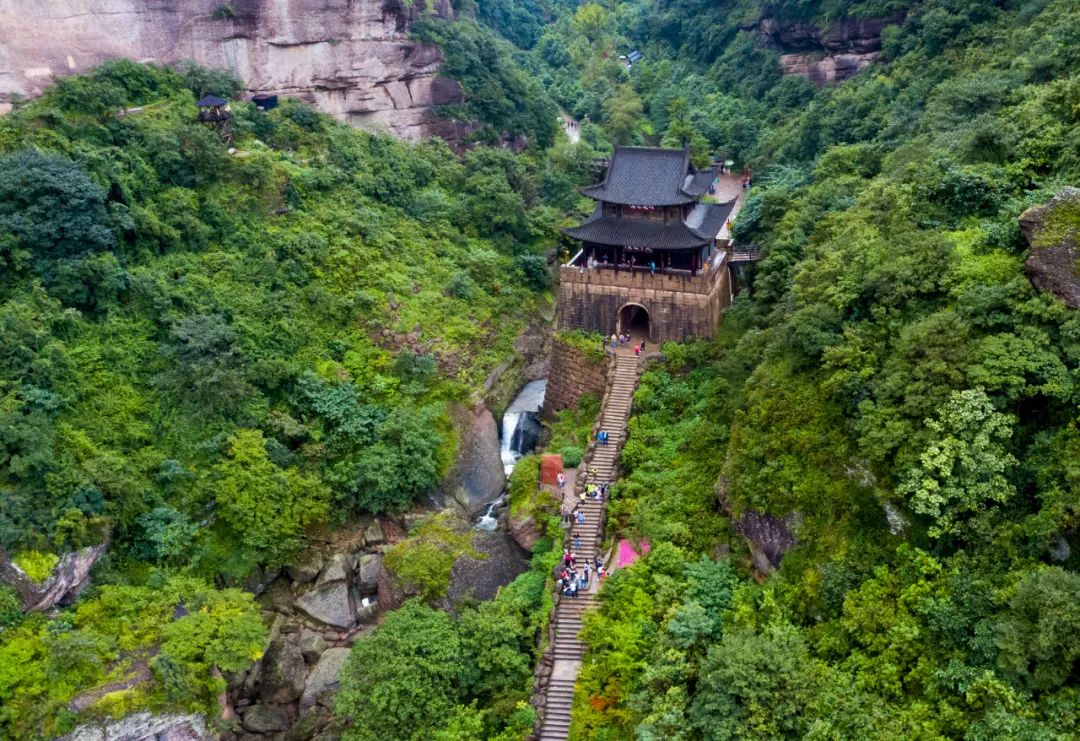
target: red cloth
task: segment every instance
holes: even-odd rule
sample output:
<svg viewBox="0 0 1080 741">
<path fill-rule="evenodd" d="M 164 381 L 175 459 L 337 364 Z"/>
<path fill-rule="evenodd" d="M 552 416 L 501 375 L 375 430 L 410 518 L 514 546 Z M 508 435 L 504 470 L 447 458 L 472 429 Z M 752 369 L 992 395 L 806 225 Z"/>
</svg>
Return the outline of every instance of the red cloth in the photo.
<svg viewBox="0 0 1080 741">
<path fill-rule="evenodd" d="M 648 553 L 651 549 L 649 542 L 644 540 L 640 542 L 636 550 L 634 546 L 631 542 L 625 539 L 619 540 L 616 556 L 616 568 L 624 568 L 632 564 L 642 555 Z"/>
<path fill-rule="evenodd" d="M 541 459 L 540 472 L 540 479 L 542 484 L 553 485 L 557 485 L 557 477 L 559 473 L 563 472 L 563 465 L 562 456 L 557 454 L 544 454 Z"/>
</svg>

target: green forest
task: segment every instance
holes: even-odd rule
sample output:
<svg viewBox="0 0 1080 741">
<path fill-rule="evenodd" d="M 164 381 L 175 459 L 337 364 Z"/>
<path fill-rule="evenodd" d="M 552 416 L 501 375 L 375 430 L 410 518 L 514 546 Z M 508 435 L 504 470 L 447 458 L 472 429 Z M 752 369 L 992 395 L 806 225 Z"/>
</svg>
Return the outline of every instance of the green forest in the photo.
<svg viewBox="0 0 1080 741">
<path fill-rule="evenodd" d="M 88 589 L 62 610 L 24 611 L 16 591 L 0 583 L 0 739 L 54 738 L 93 718 L 119 719 L 137 710 L 198 712 L 218 735 L 242 733 L 218 708 L 231 677 L 258 662 L 274 632 L 251 588 L 268 572 L 296 563 L 314 535 L 370 518 L 427 514 L 459 451 L 454 411 L 515 355 L 518 335 L 551 316 L 555 256 L 570 247 L 557 232 L 592 208 L 576 189 L 594 179 L 590 163 L 619 144 L 689 147 L 696 165 L 729 158 L 754 174 L 734 235 L 763 255 L 712 339 L 669 344 L 641 378 L 608 511 L 607 539 L 648 540 L 651 552 L 605 580 L 599 610 L 587 617 L 570 737 L 576 741 L 789 739 L 1080 739 L 1080 315 L 1024 275 L 1030 253 L 1079 237 L 1080 197 L 1065 198 L 1033 245 L 1021 233 L 1020 215 L 1080 183 L 1080 6 L 1071 0 L 459 0 L 455 21 L 422 16 L 409 33 L 443 49 L 442 74 L 460 81 L 467 100 L 440 113 L 470 126 L 466 142 L 453 148 L 435 137 L 415 145 L 348 127 L 294 100 L 266 113 L 238 99 L 244 82 L 221 70 L 115 61 L 61 81 L 0 119 L 0 553 L 39 584 L 72 551 L 106 544 Z M 444 609 L 452 565 L 474 551 L 470 533 L 433 514 L 384 551 L 386 562 L 415 595 L 352 644 L 330 726 L 284 739 L 527 739 L 533 734 L 532 668 L 544 651 L 559 533 L 553 503 L 536 496 L 539 460 L 525 457 L 509 481 L 510 511 L 536 520 L 542 533 L 526 570 L 491 600 Z M 880 53 L 851 79 L 822 85 L 781 71 L 782 44 L 766 28 L 815 29 L 880 22 Z M 592 398 L 548 427 L 546 448 L 579 460 L 599 404 Z M 211 93 L 232 99 L 231 143 L 197 120 L 196 100 Z M 557 121 L 560 110 L 580 121 L 581 143 L 571 144 Z M 764 569 L 755 531 L 783 545 Z M 148 680 L 116 690 L 133 673 Z"/>
</svg>

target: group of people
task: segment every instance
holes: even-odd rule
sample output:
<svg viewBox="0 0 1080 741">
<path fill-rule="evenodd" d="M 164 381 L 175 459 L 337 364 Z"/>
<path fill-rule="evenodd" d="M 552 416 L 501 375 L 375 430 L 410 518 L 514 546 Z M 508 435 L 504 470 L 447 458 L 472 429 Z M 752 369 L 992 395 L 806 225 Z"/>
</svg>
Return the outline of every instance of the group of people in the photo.
<svg viewBox="0 0 1080 741">
<path fill-rule="evenodd" d="M 567 509 L 565 506 L 561 506 L 561 512 L 562 522 L 564 526 L 570 526 L 571 524 L 584 525 L 586 522 L 586 516 L 583 510 L 577 509 L 572 511 Z"/>
<path fill-rule="evenodd" d="M 602 501 L 606 498 L 608 485 L 607 483 L 600 484 L 592 483 L 588 483 L 580 496 L 582 501 L 583 501 L 587 498 L 597 501 Z"/>
<path fill-rule="evenodd" d="M 596 440 L 598 445 L 607 446 L 609 437 L 607 432 L 603 430 L 599 430 L 596 434 Z"/>
<path fill-rule="evenodd" d="M 607 341 L 611 349 L 616 349 L 619 347 L 624 347 L 630 344 L 631 338 L 629 333 L 613 333 Z M 642 339 L 640 342 L 633 345 L 633 350 L 636 355 L 640 356 L 646 349 L 646 340 Z"/>
<path fill-rule="evenodd" d="M 595 570 L 597 578 L 602 580 L 606 575 L 603 565 L 603 558 L 597 554 L 594 565 L 586 562 L 582 568 L 578 569 L 576 553 L 568 549 L 564 549 L 563 556 L 563 565 L 556 583 L 557 588 L 566 597 L 576 597 L 579 591 L 587 591 L 591 576 Z"/>
</svg>

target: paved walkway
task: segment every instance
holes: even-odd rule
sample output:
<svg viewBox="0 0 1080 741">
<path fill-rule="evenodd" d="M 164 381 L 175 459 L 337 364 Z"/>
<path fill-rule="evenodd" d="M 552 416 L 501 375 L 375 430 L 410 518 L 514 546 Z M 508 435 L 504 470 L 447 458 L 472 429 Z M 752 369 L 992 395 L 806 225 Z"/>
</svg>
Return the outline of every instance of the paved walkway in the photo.
<svg viewBox="0 0 1080 741">
<path fill-rule="evenodd" d="M 538 737 L 539 741 L 565 741 L 568 735 L 574 689 L 585 647 L 578 636 L 585 612 L 597 606 L 598 579 L 593 575 L 588 590 L 573 598 L 561 597 L 555 612 L 554 663 L 545 698 L 543 722 Z M 625 439 L 633 392 L 637 382 L 638 359 L 631 353 L 618 352 L 616 362 L 615 375 L 610 392 L 600 413 L 600 428 L 609 433 L 609 445 L 596 447 L 591 457 L 579 472 L 578 488 L 582 491 L 585 484 L 611 482 L 615 476 L 618 456 Z M 571 527 L 570 544 L 577 538 L 581 547 L 574 550 L 579 564 L 594 563 L 603 541 L 602 514 L 607 503 L 588 499 L 583 502 L 571 500 L 585 515 L 585 523 Z"/>
<path fill-rule="evenodd" d="M 736 202 L 727 220 L 733 223 L 745 200 L 746 192 L 742 187 L 742 176 L 729 173 L 718 177 L 718 181 L 715 186 L 715 194 L 708 195 L 706 199 L 721 203 L 725 203 L 734 199 Z M 721 228 L 717 236 L 718 239 L 730 239 L 730 234 L 726 222 Z"/>
</svg>

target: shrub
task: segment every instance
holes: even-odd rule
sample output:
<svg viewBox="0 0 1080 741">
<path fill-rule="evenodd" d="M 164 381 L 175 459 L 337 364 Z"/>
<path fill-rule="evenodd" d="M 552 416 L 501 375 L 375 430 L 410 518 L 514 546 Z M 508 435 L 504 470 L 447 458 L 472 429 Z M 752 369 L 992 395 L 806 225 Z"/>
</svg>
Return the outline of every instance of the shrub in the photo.
<svg viewBox="0 0 1080 741">
<path fill-rule="evenodd" d="M 19 599 L 17 593 L 10 587 L 6 585 L 0 584 L 0 629 L 4 628 L 15 627 L 21 622 L 23 615 Z"/>
<path fill-rule="evenodd" d="M 444 597 L 448 591 L 452 569 L 455 562 L 461 555 L 479 559 L 482 555 L 473 548 L 473 531 L 458 532 L 457 524 L 449 513 L 443 512 L 426 519 L 412 531 L 409 537 L 387 549 L 385 553 L 385 565 L 399 586 L 427 601 Z"/>
<path fill-rule="evenodd" d="M 27 550 L 16 553 L 11 560 L 17 566 L 34 582 L 40 583 L 47 580 L 60 559 L 56 554 L 36 551 Z"/>
<path fill-rule="evenodd" d="M 564 466 L 573 468 L 581 464 L 583 453 L 582 449 L 576 446 L 566 446 L 557 451 L 562 457 Z"/>
</svg>

